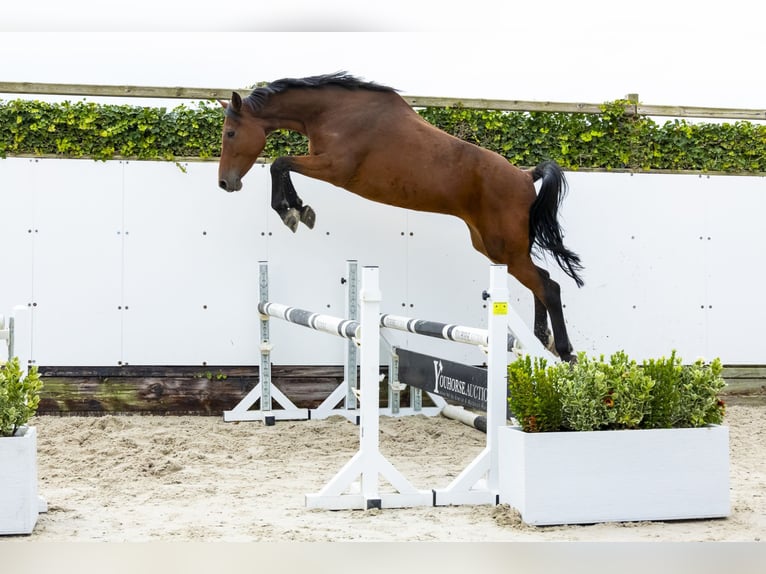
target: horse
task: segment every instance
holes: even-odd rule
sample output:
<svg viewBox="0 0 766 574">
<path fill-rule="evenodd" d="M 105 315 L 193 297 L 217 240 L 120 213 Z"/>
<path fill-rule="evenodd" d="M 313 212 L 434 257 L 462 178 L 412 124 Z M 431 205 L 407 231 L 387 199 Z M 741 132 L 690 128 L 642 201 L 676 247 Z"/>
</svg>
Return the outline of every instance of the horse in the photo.
<svg viewBox="0 0 766 574">
<path fill-rule="evenodd" d="M 559 285 L 545 269 L 534 264 L 532 256 L 547 250 L 566 274 L 581 288 L 583 281 L 578 273 L 583 269 L 579 256 L 564 246 L 562 230 L 558 221 L 558 210 L 568 187 L 562 169 L 554 161 L 545 161 L 530 169 L 517 168 L 501 155 L 453 136 L 426 122 L 393 88 L 363 80 L 343 72 L 302 78 L 284 78 L 256 88 L 245 98 L 233 91 L 230 101 L 218 100 L 225 110 L 218 173 L 219 187 L 228 192 L 240 191 L 244 177 L 265 147 L 267 135 L 280 128 L 298 132 L 308 137 L 308 155 L 277 157 L 271 164 L 272 191 L 271 206 L 294 233 L 301 223 L 313 229 L 316 219 L 315 211 L 299 197 L 289 175 L 293 172 L 324 181 L 370 200 L 412 210 L 457 216 L 467 225 L 473 247 L 496 264 L 506 264 L 508 272 L 533 293 L 535 309 L 534 334 L 564 361 L 575 361 L 563 314 Z M 541 180 L 539 193 L 534 189 L 537 180 Z M 553 341 L 548 326 L 548 315 L 551 322 Z"/>
</svg>

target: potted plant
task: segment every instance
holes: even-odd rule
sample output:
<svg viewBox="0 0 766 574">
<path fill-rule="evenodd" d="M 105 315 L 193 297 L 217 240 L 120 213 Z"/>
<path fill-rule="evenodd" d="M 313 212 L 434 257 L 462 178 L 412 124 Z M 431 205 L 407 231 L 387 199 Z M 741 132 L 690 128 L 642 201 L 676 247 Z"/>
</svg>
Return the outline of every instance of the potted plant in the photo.
<svg viewBox="0 0 766 574">
<path fill-rule="evenodd" d="M 32 532 L 42 505 L 37 493 L 36 428 L 26 424 L 35 413 L 39 403 L 42 384 L 36 368 L 32 366 L 26 374 L 21 370 L 18 358 L 14 357 L 0 367 L 0 534 L 28 534 Z"/>
<path fill-rule="evenodd" d="M 684 365 L 674 351 L 669 358 L 647 360 L 640 366 L 621 351 L 608 358 L 591 359 L 582 352 L 575 364 L 563 363 L 548 365 L 543 359 L 520 358 L 509 366 L 509 406 L 519 425 L 499 429 L 499 500 L 517 509 L 526 523 L 538 525 L 724 517 L 730 513 L 728 428 L 722 425 L 725 407 L 718 395 L 725 384 L 720 360 Z"/>
</svg>

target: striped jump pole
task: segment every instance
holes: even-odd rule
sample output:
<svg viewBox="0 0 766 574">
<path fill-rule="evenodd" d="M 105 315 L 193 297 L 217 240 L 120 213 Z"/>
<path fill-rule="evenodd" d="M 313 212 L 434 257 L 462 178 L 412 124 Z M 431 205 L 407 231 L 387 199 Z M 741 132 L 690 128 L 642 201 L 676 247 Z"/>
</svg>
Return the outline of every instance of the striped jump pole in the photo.
<svg viewBox="0 0 766 574">
<path fill-rule="evenodd" d="M 382 314 L 380 320 L 381 327 L 387 328 L 450 341 L 478 346 L 487 347 L 489 343 L 489 338 L 487 330 L 479 328 L 412 318 L 390 314 Z M 514 352 L 518 350 L 519 339 L 510 331 L 507 335 L 507 352 Z"/>
<path fill-rule="evenodd" d="M 357 321 L 339 318 L 277 303 L 267 302 L 260 302 L 257 309 L 263 315 L 281 319 L 288 322 L 348 339 L 360 338 L 361 324 Z"/>
</svg>

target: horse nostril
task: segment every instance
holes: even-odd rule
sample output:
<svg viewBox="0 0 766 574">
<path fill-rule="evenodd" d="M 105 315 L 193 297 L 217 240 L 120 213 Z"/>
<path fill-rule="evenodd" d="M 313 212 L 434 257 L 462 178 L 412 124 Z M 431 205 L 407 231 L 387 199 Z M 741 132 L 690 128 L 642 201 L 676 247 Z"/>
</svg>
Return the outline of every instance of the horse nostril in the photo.
<svg viewBox="0 0 766 574">
<path fill-rule="evenodd" d="M 227 190 L 227 182 L 224 180 L 220 180 L 219 183 L 219 187 L 224 190 Z"/>
</svg>

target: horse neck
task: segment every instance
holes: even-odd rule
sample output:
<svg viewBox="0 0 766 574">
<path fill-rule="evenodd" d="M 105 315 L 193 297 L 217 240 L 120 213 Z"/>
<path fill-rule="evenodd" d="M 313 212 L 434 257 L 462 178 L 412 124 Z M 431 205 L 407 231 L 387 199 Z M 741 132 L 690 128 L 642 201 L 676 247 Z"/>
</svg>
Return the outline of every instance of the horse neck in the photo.
<svg viewBox="0 0 766 574">
<path fill-rule="evenodd" d="M 290 90 L 280 93 L 271 95 L 261 108 L 257 110 L 251 108 L 252 114 L 263 120 L 269 130 L 280 129 L 288 129 L 300 132 L 305 134 L 310 124 L 319 120 L 325 112 L 337 109 L 340 104 L 339 98 L 348 104 L 361 98 L 368 97 L 368 93 L 362 90 L 347 90 L 343 88 L 326 87 L 324 88 L 303 88 Z"/>
</svg>

